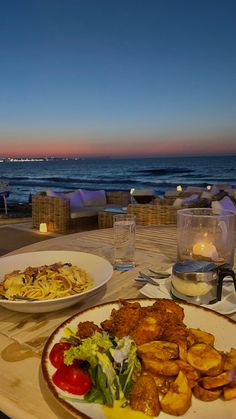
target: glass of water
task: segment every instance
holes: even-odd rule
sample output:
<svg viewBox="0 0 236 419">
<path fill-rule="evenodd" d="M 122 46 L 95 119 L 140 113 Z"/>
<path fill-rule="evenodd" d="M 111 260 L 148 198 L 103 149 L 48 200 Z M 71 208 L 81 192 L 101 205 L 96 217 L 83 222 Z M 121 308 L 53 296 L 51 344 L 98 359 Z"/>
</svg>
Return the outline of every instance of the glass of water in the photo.
<svg viewBox="0 0 236 419">
<path fill-rule="evenodd" d="M 127 270 L 133 268 L 135 265 L 135 216 L 127 214 L 116 214 L 113 218 L 114 243 L 114 268 L 118 270 Z"/>
</svg>

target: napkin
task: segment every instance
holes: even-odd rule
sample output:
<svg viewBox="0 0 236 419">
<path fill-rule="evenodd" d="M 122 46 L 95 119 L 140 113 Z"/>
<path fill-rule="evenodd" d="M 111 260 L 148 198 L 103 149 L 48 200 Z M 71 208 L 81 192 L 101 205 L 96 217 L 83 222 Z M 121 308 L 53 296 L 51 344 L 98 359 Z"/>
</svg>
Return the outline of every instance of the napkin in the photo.
<svg viewBox="0 0 236 419">
<path fill-rule="evenodd" d="M 203 305 L 201 306 L 212 310 L 222 314 L 231 314 L 236 312 L 236 292 L 234 291 L 234 287 L 233 283 L 223 284 L 222 296 L 222 300 L 214 304 L 210 305 Z M 141 294 L 145 295 L 146 297 L 153 298 L 163 298 L 172 299 L 170 292 L 171 282 L 171 277 L 164 280 L 157 280 L 159 286 L 151 285 L 152 284 L 147 284 L 140 289 Z"/>
</svg>

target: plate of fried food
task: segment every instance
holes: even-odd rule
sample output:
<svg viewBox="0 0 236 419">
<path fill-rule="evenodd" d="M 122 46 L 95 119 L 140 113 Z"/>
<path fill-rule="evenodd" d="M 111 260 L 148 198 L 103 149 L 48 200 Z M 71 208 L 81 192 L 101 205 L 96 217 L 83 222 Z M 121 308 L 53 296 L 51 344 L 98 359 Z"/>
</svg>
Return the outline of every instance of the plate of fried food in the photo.
<svg viewBox="0 0 236 419">
<path fill-rule="evenodd" d="M 42 371 L 47 386 L 62 408 L 79 418 L 105 419 L 158 417 L 164 419 L 182 415 L 189 419 L 218 419 L 222 418 L 235 419 L 236 381 L 236 352 L 235 343 L 236 323 L 229 318 L 205 308 L 185 303 L 179 304 L 169 299 L 137 299 L 117 301 L 93 307 L 71 317 L 56 329 L 49 338 L 44 348 L 42 356 Z"/>
<path fill-rule="evenodd" d="M 0 306 L 14 311 L 34 313 L 50 312 L 63 309 L 73 305 L 79 302 L 90 294 L 95 292 L 109 281 L 113 272 L 113 267 L 108 261 L 103 258 L 93 254 L 74 251 L 61 251 L 46 251 L 27 253 L 2 257 L 0 260 Z"/>
</svg>

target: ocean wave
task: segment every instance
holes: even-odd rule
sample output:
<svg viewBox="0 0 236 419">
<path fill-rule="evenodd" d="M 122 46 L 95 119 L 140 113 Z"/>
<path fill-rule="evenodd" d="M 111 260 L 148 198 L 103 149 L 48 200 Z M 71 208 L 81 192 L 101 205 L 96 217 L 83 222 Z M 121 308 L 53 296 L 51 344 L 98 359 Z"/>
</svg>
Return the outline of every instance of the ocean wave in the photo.
<svg viewBox="0 0 236 419">
<path fill-rule="evenodd" d="M 159 169 L 148 169 L 134 170 L 133 172 L 150 176 L 156 175 L 161 176 L 165 176 L 173 174 L 182 174 L 193 173 L 194 171 L 193 169 L 183 168 L 162 168 L 164 169 L 157 168 Z"/>
</svg>

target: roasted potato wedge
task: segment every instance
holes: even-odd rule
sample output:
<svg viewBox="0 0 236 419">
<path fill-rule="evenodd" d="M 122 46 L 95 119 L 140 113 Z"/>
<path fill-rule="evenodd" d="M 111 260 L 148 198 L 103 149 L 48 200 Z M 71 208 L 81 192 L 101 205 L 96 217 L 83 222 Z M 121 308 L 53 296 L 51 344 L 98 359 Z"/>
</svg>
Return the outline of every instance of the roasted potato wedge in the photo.
<svg viewBox="0 0 236 419">
<path fill-rule="evenodd" d="M 144 412 L 146 415 L 153 416 L 158 416 L 160 412 L 160 405 L 158 391 L 153 378 L 151 375 L 145 375 L 141 375 L 132 387 L 130 395 L 130 405 L 133 410 Z"/>
<path fill-rule="evenodd" d="M 230 352 L 226 353 L 225 356 L 224 370 L 230 370 L 234 368 L 236 368 L 236 349 L 232 348 L 231 348 Z"/>
<path fill-rule="evenodd" d="M 188 349 L 187 344 L 187 339 L 180 339 L 179 341 L 178 339 L 179 354 L 179 358 L 184 361 L 187 361 L 187 353 Z"/>
<path fill-rule="evenodd" d="M 210 333 L 202 330 L 201 329 L 189 328 L 190 336 L 192 333 L 194 340 L 195 338 L 195 343 L 205 343 L 211 346 L 213 346 L 215 341 L 215 337 Z"/>
<path fill-rule="evenodd" d="M 162 410 L 166 413 L 173 415 L 179 416 L 184 414 L 188 410 L 191 405 L 192 393 L 190 386 L 189 386 L 187 378 L 184 373 L 180 371 L 176 379 L 170 386 L 170 390 L 166 394 L 160 401 Z"/>
<path fill-rule="evenodd" d="M 193 388 L 193 393 L 195 397 L 203 401 L 213 401 L 220 397 L 220 396 L 222 393 L 222 389 L 214 389 L 208 390 L 202 387 L 198 384 Z"/>
<path fill-rule="evenodd" d="M 179 354 L 178 345 L 175 343 L 163 341 L 153 341 L 139 346 L 137 352 L 140 357 L 144 356 L 147 358 L 163 360 L 177 359 Z"/>
<path fill-rule="evenodd" d="M 163 375 L 168 377 L 169 376 L 174 376 L 178 375 L 180 367 L 174 362 L 176 361 L 169 360 L 165 361 L 156 359 L 155 360 L 145 357 L 142 358 L 142 363 L 144 370 L 144 371 L 148 371 L 154 375 Z"/>
<path fill-rule="evenodd" d="M 224 387 L 223 391 L 224 399 L 226 400 L 230 400 L 234 398 L 236 398 L 236 378 L 234 381 L 227 386 Z"/>
<path fill-rule="evenodd" d="M 186 362 L 182 360 L 177 360 L 174 362 L 176 362 L 180 369 L 186 376 L 188 380 L 191 387 L 193 387 L 196 383 L 200 377 L 200 373 L 196 369 Z"/>
<path fill-rule="evenodd" d="M 159 392 L 159 393 L 164 394 L 168 393 L 167 392 L 170 388 L 170 384 L 174 381 L 176 377 L 175 376 L 169 377 L 158 375 L 152 375 L 154 379 Z M 149 372 L 148 374 L 150 374 Z"/>
<path fill-rule="evenodd" d="M 200 343 L 192 346 L 188 351 L 187 356 L 187 360 L 189 364 L 202 373 L 207 375 L 214 376 L 218 375 L 223 371 L 224 363 L 224 359 L 223 355 L 214 348 L 204 343 Z"/>
<path fill-rule="evenodd" d="M 226 371 L 216 376 L 212 377 L 204 377 L 199 381 L 201 381 L 201 385 L 206 389 L 210 389 L 224 386 L 230 383 L 235 379 L 236 379 L 236 368 L 233 369 L 228 371 Z"/>
</svg>

